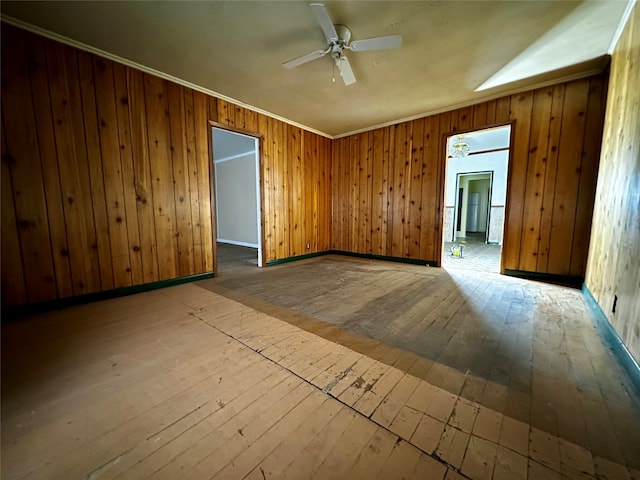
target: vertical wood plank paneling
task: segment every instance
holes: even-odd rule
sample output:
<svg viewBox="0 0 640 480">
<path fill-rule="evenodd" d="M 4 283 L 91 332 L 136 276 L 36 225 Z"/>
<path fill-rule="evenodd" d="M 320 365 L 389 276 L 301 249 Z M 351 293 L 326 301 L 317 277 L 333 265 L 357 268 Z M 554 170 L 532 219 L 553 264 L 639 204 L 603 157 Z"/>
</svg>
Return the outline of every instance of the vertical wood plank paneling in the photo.
<svg viewBox="0 0 640 480">
<path fill-rule="evenodd" d="M 529 137 L 531 125 L 531 115 L 533 100 L 533 92 L 526 92 L 513 97 L 511 103 L 511 118 L 516 120 L 513 130 L 514 138 L 512 156 L 518 161 L 512 161 L 509 166 L 507 192 L 508 199 L 505 214 L 504 239 L 502 258 L 502 268 L 511 269 L 518 269 L 519 263 L 523 212 L 525 203 L 523 194 L 527 181 L 526 175 L 527 171 L 527 164 L 525 160 L 528 156 Z"/>
<path fill-rule="evenodd" d="M 77 55 L 75 50 L 55 43 L 47 43 L 48 74 L 55 128 L 57 156 L 59 161 L 61 185 L 64 198 L 65 211 L 74 296 L 101 290 L 100 268 L 110 268 L 100 264 L 97 252 L 97 240 L 94 219 L 87 151 L 87 143 L 79 84 Z"/>
<path fill-rule="evenodd" d="M 193 273 L 204 273 L 203 260 L 200 212 L 200 204 L 197 155 L 196 142 L 196 125 L 194 115 L 193 91 L 189 89 L 183 89 L 186 120 L 185 124 L 186 132 L 186 150 L 188 169 L 189 199 L 188 211 L 191 216 L 191 226 L 193 245 Z M 197 128 L 204 129 L 203 125 Z"/>
<path fill-rule="evenodd" d="M 388 256 L 393 250 L 393 243 L 394 225 L 396 221 L 394 214 L 395 165 L 396 132 L 397 126 L 393 125 L 385 128 L 384 153 L 388 163 L 387 210 L 387 229 L 386 250 Z M 402 221 L 399 217 L 398 221 Z"/>
<path fill-rule="evenodd" d="M 506 96 L 508 97 L 502 97 L 496 100 L 496 104 L 495 123 L 505 123 L 511 120 L 511 109 L 512 99 L 518 98 L 516 97 Z"/>
<path fill-rule="evenodd" d="M 124 196 L 124 206 L 126 218 L 129 256 L 132 284 L 137 285 L 144 283 L 142 267 L 142 258 L 140 250 L 140 239 L 134 173 L 133 169 L 131 135 L 129 120 L 129 103 L 126 70 L 124 66 L 114 63 L 114 76 L 118 133 L 120 149 L 120 159 L 122 167 L 123 190 Z"/>
<path fill-rule="evenodd" d="M 424 165 L 423 155 L 424 151 L 424 119 L 420 119 L 412 121 L 413 127 L 411 149 L 411 182 L 409 202 L 409 213 L 407 243 L 408 243 L 406 252 L 407 258 L 420 258 L 421 225 L 422 213 L 422 193 Z"/>
<path fill-rule="evenodd" d="M 332 187 L 333 189 L 331 168 L 332 164 L 332 142 L 329 138 L 318 137 L 319 142 L 321 147 L 319 151 L 319 159 L 322 163 L 322 169 L 321 173 L 322 179 L 322 183 L 321 202 L 322 206 L 321 211 L 322 215 L 321 228 L 322 245 L 319 251 L 326 251 L 332 248 L 332 231 L 331 227 L 333 219 L 331 215 L 332 209 Z"/>
<path fill-rule="evenodd" d="M 297 127 L 292 127 L 290 139 L 291 155 L 289 159 L 290 171 L 290 184 L 292 187 L 291 208 L 290 213 L 292 217 L 292 229 L 290 239 L 291 244 L 290 249 L 290 256 L 295 256 L 303 254 L 303 236 L 304 228 L 303 219 L 305 210 L 304 207 L 304 175 L 302 159 L 302 130 Z"/>
<path fill-rule="evenodd" d="M 371 219 L 372 241 L 371 239 L 372 253 L 378 255 L 384 255 L 386 251 L 386 231 L 384 227 L 386 226 L 386 205 L 387 191 L 386 187 L 387 173 L 385 170 L 386 164 L 384 157 L 384 129 L 377 129 L 373 132 L 372 169 L 372 198 Z"/>
<path fill-rule="evenodd" d="M 145 105 L 145 96 L 144 73 L 131 69 L 127 69 L 129 118 L 132 144 L 132 164 L 140 246 L 143 279 L 144 283 L 153 282 L 159 280 L 158 256 L 155 227 L 154 204 L 152 190 L 152 182 L 147 129 L 147 115 Z"/>
<path fill-rule="evenodd" d="M 3 50 L 2 89 L 2 117 L 4 129 L 3 147 L 7 151 L 3 156 L 3 162 L 8 168 L 13 190 L 13 202 L 21 249 L 16 254 L 22 254 L 23 271 L 26 284 L 27 299 L 32 302 L 52 299 L 57 295 L 44 190 L 33 106 L 29 83 L 25 38 L 21 35 L 13 42 L 11 51 Z"/>
<path fill-rule="evenodd" d="M 0 177 L 1 183 L 1 226 L 2 230 L 0 255 L 2 255 L 2 301 L 5 306 L 15 306 L 27 303 L 27 295 L 22 260 L 21 244 L 18 234 L 18 227 L 16 219 L 10 168 L 11 157 L 7 154 L 6 143 L 3 127 L 1 141 L 2 157 Z"/>
<path fill-rule="evenodd" d="M 582 160 L 582 150 L 585 126 L 585 118 L 589 88 L 589 79 L 568 83 L 565 92 L 565 102 L 562 119 L 562 134 L 559 147 L 559 159 L 556 180 L 556 189 L 552 224 L 551 228 L 548 272 L 557 274 L 570 275 L 570 270 L 572 243 L 579 186 L 579 179 Z"/>
<path fill-rule="evenodd" d="M 107 200 L 105 192 L 105 187 L 100 139 L 99 124 L 96 102 L 96 92 L 93 71 L 94 57 L 84 52 L 78 52 L 78 57 L 80 84 L 84 122 L 89 174 L 91 185 L 91 196 L 96 237 L 96 244 L 99 263 L 99 269 L 102 289 L 111 289 L 115 287 L 112 258 L 109 219 L 107 213 Z"/>
<path fill-rule="evenodd" d="M 571 275 L 581 275 L 585 272 L 590 235 L 591 215 L 594 205 L 599 158 L 599 153 L 601 148 L 605 101 L 605 93 L 606 84 L 602 78 L 591 78 L 589 85 L 589 95 L 586 110 L 584 142 L 582 150 L 582 164 L 580 168 L 580 180 L 573 233 L 572 249 L 570 271 Z"/>
<path fill-rule="evenodd" d="M 176 233 L 178 248 L 178 263 L 180 276 L 185 276 L 194 271 L 193 248 L 193 234 L 191 212 L 189 197 L 190 199 L 189 169 L 187 156 L 184 93 L 184 87 L 168 82 L 168 95 L 171 163 L 172 167 L 176 226 Z"/>
<path fill-rule="evenodd" d="M 549 134 L 549 127 L 553 94 L 553 86 L 535 91 L 534 97 L 527 163 L 526 183 L 524 193 L 524 204 L 520 250 L 519 270 L 536 271 L 540 233 L 540 215 L 542 206 Z"/>
<path fill-rule="evenodd" d="M 571 249 L 576 248 L 576 261 L 571 257 L 571 275 L 583 275 L 584 250 L 581 242 L 574 239 L 586 237 L 590 220 L 588 209 L 581 207 L 593 194 L 593 177 L 585 177 L 584 183 L 592 187 L 582 190 L 582 175 L 558 180 L 556 173 L 559 162 L 564 160 L 559 141 L 564 141 L 564 150 L 570 152 L 581 148 L 583 137 L 576 132 L 565 136 L 564 124 L 569 121 L 564 113 L 570 99 L 565 98 L 566 83 L 555 86 L 502 98 L 481 104 L 375 130 L 371 134 L 373 160 L 368 175 L 372 176 L 372 193 L 369 207 L 365 208 L 362 202 L 364 174 L 359 168 L 366 165 L 366 149 L 355 146 L 365 134 L 357 134 L 334 141 L 334 173 L 344 178 L 335 182 L 338 191 L 334 190 L 334 232 L 340 236 L 334 243 L 334 248 L 368 254 L 362 243 L 352 240 L 353 231 L 364 226 L 367 213 L 371 221 L 372 239 L 371 252 L 381 255 L 428 260 L 439 263 L 442 246 L 443 196 L 446 162 L 444 148 L 447 136 L 454 132 L 512 122 L 513 150 L 511 154 L 507 221 L 504 248 L 504 269 L 560 273 L 547 265 L 550 250 L 563 256 L 564 245 L 550 245 L 553 212 L 560 208 L 555 196 L 562 183 L 569 182 L 572 186 L 559 194 L 573 198 L 572 205 L 575 218 L 564 235 Z M 602 113 L 594 110 L 590 137 L 598 137 Z M 387 210 L 383 212 L 379 206 L 380 185 L 386 182 Z M 593 165 L 596 146 L 585 149 L 584 165 Z M 588 96 L 594 108 L 601 103 L 601 95 L 595 91 Z M 386 242 L 380 240 L 377 230 L 380 221 L 386 226 Z M 377 161 L 380 152 L 389 159 L 389 165 L 381 169 Z M 356 197 L 359 202 L 355 217 L 352 203 Z M 602 77 L 594 77 L 592 81 L 602 82 Z M 580 191 L 584 191 L 584 199 L 578 199 Z M 580 103 L 587 109 L 585 96 Z M 570 82 L 571 88 L 576 88 L 578 82 Z M 361 157 L 353 159 L 358 150 Z M 353 178 L 357 169 L 358 181 Z M 422 162 L 418 152 L 422 148 Z"/>
<path fill-rule="evenodd" d="M 564 105 L 564 98 L 565 86 L 564 84 L 554 86 L 553 93 L 548 142 L 543 197 L 540 218 L 538 255 L 536 267 L 536 272 L 548 272 L 548 260 L 550 236 L 553 216 L 553 208 L 555 197 L 555 179 L 557 170 L 562 121 L 562 112 Z"/>
<path fill-rule="evenodd" d="M 358 244 L 359 222 L 359 217 L 358 213 L 359 203 L 358 199 L 359 195 L 359 176 L 358 174 L 360 162 L 360 143 L 361 139 L 360 135 L 355 135 L 350 137 L 349 146 L 349 169 L 348 173 L 349 183 L 349 203 L 348 207 L 349 223 L 350 227 L 349 232 L 349 251 L 360 251 Z"/>
<path fill-rule="evenodd" d="M 263 244 L 263 256 L 268 259 L 275 258 L 275 236 L 273 208 L 271 204 L 274 193 L 272 173 L 273 167 L 272 142 L 268 141 L 272 138 L 270 129 L 271 125 L 269 118 L 263 115 L 258 115 L 258 131 L 262 137 L 260 144 L 262 165 L 261 172 L 263 190 L 264 194 L 261 202 L 263 229 L 264 233 Z"/>
<path fill-rule="evenodd" d="M 211 203 L 212 187 L 211 181 L 213 168 L 213 158 L 209 148 L 209 142 L 212 134 L 208 119 L 215 118 L 210 116 L 217 113 L 217 105 L 214 100 L 199 92 L 193 92 L 194 108 L 195 142 L 196 162 L 198 174 L 197 178 L 198 186 L 199 206 L 200 210 L 199 214 L 200 222 L 203 272 L 214 272 L 214 260 L 213 251 L 215 240 L 213 218 L 212 214 L 215 207 Z"/>
<path fill-rule="evenodd" d="M 314 135 L 309 132 L 303 131 L 303 140 L 304 150 L 303 161 L 304 183 L 303 192 L 305 197 L 304 232 L 304 251 L 307 253 L 317 251 L 317 232 L 318 193 L 319 187 L 318 162 L 314 161 L 317 154 L 317 143 Z M 305 247 L 308 243 L 309 248 Z"/>
<path fill-rule="evenodd" d="M 101 92 L 96 97 L 101 152 L 104 186 L 105 191 L 111 250 L 111 258 L 114 276 L 114 284 L 116 288 L 132 285 L 131 267 L 129 253 L 129 245 L 127 227 L 128 220 L 125 209 L 122 168 L 119 148 L 115 88 L 112 62 L 107 62 L 95 57 L 93 67 L 96 91 Z"/>
<path fill-rule="evenodd" d="M 392 239 L 391 252 L 392 256 L 403 257 L 404 227 L 406 222 L 405 213 L 406 177 L 409 161 L 407 157 L 408 144 L 407 133 L 407 123 L 404 122 L 395 126 L 395 145 L 393 159 L 394 174 L 393 189 L 393 212 Z"/>
<path fill-rule="evenodd" d="M 286 197 L 288 193 L 287 188 L 285 158 L 287 146 L 286 125 L 280 122 L 274 122 L 274 138 L 273 138 L 275 157 L 274 170 L 274 187 L 277 192 L 275 196 L 275 206 L 274 210 L 276 217 L 276 258 L 286 258 L 288 255 L 288 231 L 286 223 L 288 216 L 287 208 L 288 204 Z"/>
<path fill-rule="evenodd" d="M 332 225 L 334 225 L 332 237 L 332 249 L 344 250 L 346 246 L 345 229 L 348 222 L 346 211 L 348 196 L 345 192 L 346 179 L 345 178 L 345 165 L 348 161 L 348 138 L 342 138 L 333 141 L 331 148 L 332 152 Z"/>
<path fill-rule="evenodd" d="M 452 130 L 452 116 L 451 112 L 445 112 L 436 119 L 439 130 L 436 144 L 434 139 L 434 158 L 437 170 L 436 181 L 436 202 L 434 213 L 435 220 L 433 223 L 434 227 L 433 238 L 433 256 L 427 258 L 437 262 L 440 266 L 441 258 L 441 253 L 443 240 L 442 235 L 443 211 L 444 184 L 446 173 L 446 159 L 448 155 L 444 147 L 447 143 L 447 136 Z"/>
<path fill-rule="evenodd" d="M 177 278 L 180 270 L 178 262 L 173 171 L 170 152 L 170 145 L 169 112 L 166 82 L 150 75 L 145 75 L 145 95 L 147 126 L 147 132 L 149 143 L 149 156 L 151 168 L 152 190 L 154 201 L 154 217 L 156 238 L 158 253 L 159 280 Z"/>
<path fill-rule="evenodd" d="M 402 213 L 403 218 L 401 254 L 405 258 L 409 257 L 409 246 L 411 233 L 411 219 L 410 208 L 412 180 L 412 164 L 411 159 L 413 128 L 415 122 L 406 122 L 406 136 L 401 149 L 401 156 L 403 160 L 403 190 L 401 195 L 403 208 Z"/>
<path fill-rule="evenodd" d="M 487 125 L 491 125 L 496 123 L 497 122 L 496 117 L 497 101 L 496 100 L 493 100 L 486 102 L 487 107 L 486 110 L 486 115 L 487 115 L 486 119 Z"/>
<path fill-rule="evenodd" d="M 61 190 L 58 163 L 56 155 L 55 138 L 53 122 L 51 111 L 51 102 L 47 80 L 46 61 L 43 42 L 41 38 L 30 35 L 27 39 L 27 53 L 29 57 L 29 67 L 40 156 L 42 168 L 48 219 L 57 290 L 58 296 L 67 297 L 73 295 L 73 286 L 69 256 L 69 249 L 65 224 L 63 199 Z M 24 288 L 24 281 L 21 267 L 17 282 Z M 3 261 L 16 261 L 3 254 Z M 13 235 L 8 230 L 3 228 L 3 235 Z M 7 192 L 11 196 L 11 188 Z M 20 255 L 16 260 L 20 262 Z"/>
<path fill-rule="evenodd" d="M 478 128 L 482 128 L 485 126 L 491 124 L 488 120 L 488 112 L 489 102 L 484 102 L 473 106 L 473 116 L 472 127 L 477 129 Z"/>
<path fill-rule="evenodd" d="M 640 362 L 640 247 L 640 108 L 640 91 L 637 87 L 640 83 L 640 9 L 636 3 L 613 52 L 607 97 L 606 112 L 594 212 L 585 283 L 636 362 Z M 587 135 L 591 133 L 587 126 Z"/>
<path fill-rule="evenodd" d="M 371 202 L 369 194 L 370 191 L 368 179 L 370 176 L 369 161 L 370 163 L 369 150 L 369 142 L 368 133 L 362 133 L 358 135 L 360 146 L 357 164 L 358 171 L 354 180 L 359 187 L 358 192 L 358 202 L 356 211 L 358 215 L 358 241 L 357 245 L 358 251 L 366 253 L 370 252 L 370 210 Z"/>
<path fill-rule="evenodd" d="M 590 216 L 603 94 L 597 87 L 600 78 L 584 81 L 592 87 L 577 95 L 579 81 L 552 87 L 551 114 L 545 127 L 541 92 L 529 92 L 336 140 L 327 139 L 221 100 L 182 87 L 6 26 L 3 30 L 3 44 L 12 44 L 12 54 L 3 56 L 3 170 L 9 172 L 2 185 L 10 190 L 18 229 L 11 247 L 24 264 L 24 288 L 12 294 L 19 302 L 32 302 L 210 271 L 215 268 L 209 120 L 262 135 L 262 207 L 264 227 L 264 256 L 266 261 L 330 249 L 439 261 L 441 247 L 442 197 L 445 163 L 442 143 L 450 132 L 515 120 L 512 162 L 515 179 L 509 189 L 510 231 L 505 239 L 506 267 L 581 275 Z M 536 234 L 529 225 L 539 225 L 537 257 L 533 262 Z M 36 162 L 35 169 L 16 163 L 22 157 Z M 543 158 L 544 128 L 549 130 L 545 163 Z M 19 87 L 9 79 L 24 78 Z M 540 173 L 533 183 L 523 180 Z M 571 246 L 566 260 L 566 243 Z"/>
<path fill-rule="evenodd" d="M 435 236 L 434 231 L 437 224 L 437 213 L 433 205 L 434 198 L 432 192 L 437 192 L 438 178 L 438 163 L 439 151 L 438 153 L 440 131 L 438 117 L 428 117 L 424 119 L 423 134 L 423 151 L 421 163 L 422 165 L 422 187 L 420 209 L 421 216 L 420 239 L 420 250 L 416 258 L 426 259 L 434 258 L 434 246 Z"/>
</svg>

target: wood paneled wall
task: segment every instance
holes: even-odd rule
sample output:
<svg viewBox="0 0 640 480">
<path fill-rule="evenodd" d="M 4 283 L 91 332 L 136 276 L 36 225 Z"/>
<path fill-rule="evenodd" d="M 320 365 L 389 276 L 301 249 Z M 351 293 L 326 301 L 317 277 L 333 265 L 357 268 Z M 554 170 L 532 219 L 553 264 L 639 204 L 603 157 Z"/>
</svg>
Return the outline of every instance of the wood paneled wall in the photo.
<svg viewBox="0 0 640 480">
<path fill-rule="evenodd" d="M 446 141 L 447 135 L 512 122 L 512 153 L 510 158 L 503 263 L 505 269 L 575 276 L 584 276 L 602 128 L 606 87 L 606 74 L 510 96 L 440 114 L 338 139 L 333 143 L 333 249 L 344 251 L 440 262 L 442 236 Z"/>
<path fill-rule="evenodd" d="M 613 53 L 600 168 L 586 278 L 585 283 L 633 357 L 640 364 L 640 8 L 636 4 L 623 33 Z"/>
<path fill-rule="evenodd" d="M 314 134 L 302 129 L 222 100 L 218 100 L 217 124 L 236 130 L 261 135 L 261 161 L 262 208 L 264 248 L 263 252 L 266 262 L 330 250 L 331 218 L 331 139 Z"/>
<path fill-rule="evenodd" d="M 214 271 L 215 258 L 210 175 L 210 150 L 211 120 L 261 135 L 265 261 L 329 249 L 330 241 L 330 140 L 128 67 L 21 30 L 2 23 L 2 303 L 6 306 L 22 305 Z"/>
</svg>

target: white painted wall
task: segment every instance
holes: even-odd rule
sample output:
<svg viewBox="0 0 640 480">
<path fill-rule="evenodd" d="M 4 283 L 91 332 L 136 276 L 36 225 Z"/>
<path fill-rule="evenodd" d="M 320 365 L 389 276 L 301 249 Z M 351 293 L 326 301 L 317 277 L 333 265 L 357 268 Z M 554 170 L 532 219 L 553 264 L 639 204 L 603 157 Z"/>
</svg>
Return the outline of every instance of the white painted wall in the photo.
<svg viewBox="0 0 640 480">
<path fill-rule="evenodd" d="M 445 199 L 445 206 L 454 206 L 457 194 L 456 185 L 456 178 L 458 173 L 469 173 L 490 171 L 493 170 L 494 174 L 494 181 L 492 199 L 492 205 L 504 205 L 506 200 L 506 190 L 508 151 L 503 151 L 472 155 L 460 158 L 448 158 L 446 182 Z"/>
<path fill-rule="evenodd" d="M 218 207 L 217 212 L 218 241 L 258 248 L 256 173 L 256 152 L 252 152 L 230 159 L 215 160 L 216 195 Z"/>
<path fill-rule="evenodd" d="M 257 248 L 257 265 L 262 266 L 260 199 L 259 142 L 256 137 L 226 130 L 218 127 L 212 127 L 213 155 L 215 177 L 217 242 L 228 243 Z"/>
</svg>

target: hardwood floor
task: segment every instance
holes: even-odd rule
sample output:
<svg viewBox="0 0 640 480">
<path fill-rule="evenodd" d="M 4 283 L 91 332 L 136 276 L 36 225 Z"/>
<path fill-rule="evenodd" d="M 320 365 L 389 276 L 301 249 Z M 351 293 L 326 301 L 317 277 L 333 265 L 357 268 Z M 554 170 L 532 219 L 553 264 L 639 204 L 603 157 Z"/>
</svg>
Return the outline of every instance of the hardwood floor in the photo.
<svg viewBox="0 0 640 480">
<path fill-rule="evenodd" d="M 242 273 L 43 314 L 2 326 L 2 478 L 64 479 L 151 478 L 425 478 L 429 479 L 574 478 L 640 479 L 640 408 L 621 369 L 597 334 L 579 291 L 495 275 L 448 272 L 438 269 L 329 256 Z"/>
</svg>

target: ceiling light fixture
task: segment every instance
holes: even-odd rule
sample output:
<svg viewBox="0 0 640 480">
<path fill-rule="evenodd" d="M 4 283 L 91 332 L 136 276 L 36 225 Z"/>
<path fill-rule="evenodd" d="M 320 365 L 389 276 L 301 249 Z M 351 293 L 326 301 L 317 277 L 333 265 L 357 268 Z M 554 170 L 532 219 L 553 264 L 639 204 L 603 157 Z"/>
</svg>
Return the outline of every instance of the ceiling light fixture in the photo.
<svg viewBox="0 0 640 480">
<path fill-rule="evenodd" d="M 454 139 L 451 145 L 450 155 L 455 158 L 460 158 L 465 157 L 469 155 L 470 149 L 469 144 L 464 141 L 464 137 L 461 135 Z"/>
</svg>

